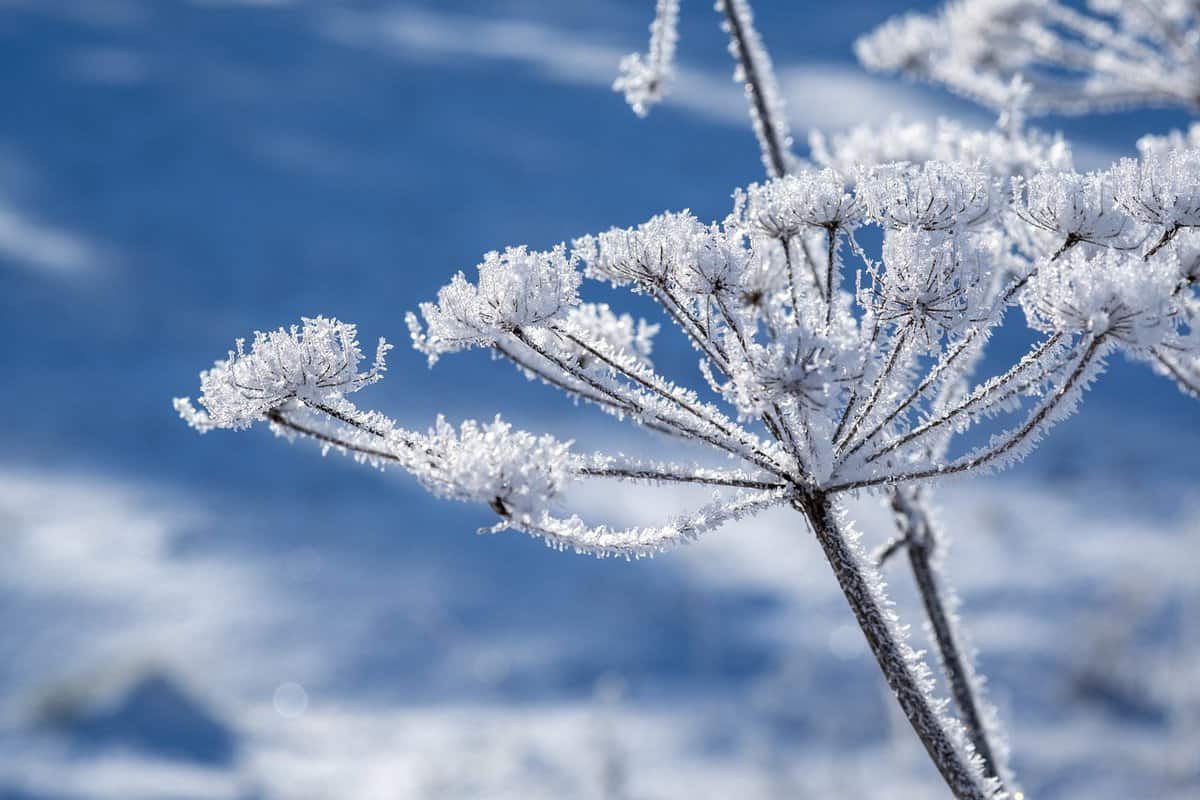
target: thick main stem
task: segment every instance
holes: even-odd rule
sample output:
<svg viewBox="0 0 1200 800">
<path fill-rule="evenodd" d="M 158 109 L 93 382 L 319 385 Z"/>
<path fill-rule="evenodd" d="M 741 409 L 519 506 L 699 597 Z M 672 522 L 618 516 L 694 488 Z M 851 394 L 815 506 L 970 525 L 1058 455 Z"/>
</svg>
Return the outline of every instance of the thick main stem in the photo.
<svg viewBox="0 0 1200 800">
<path fill-rule="evenodd" d="M 847 539 L 836 518 L 833 503 L 826 494 L 813 493 L 798 496 L 795 503 L 807 518 L 888 684 L 906 717 L 947 785 L 958 800 L 987 800 L 991 795 L 980 775 L 954 741 L 944 722 L 932 705 L 912 667 L 906 652 L 865 574 L 862 560 Z"/>
<path fill-rule="evenodd" d="M 958 643 L 950 613 L 943 601 L 932 559 L 936 545 L 936 538 L 926 510 L 916 502 L 916 497 L 911 497 L 899 490 L 893 490 L 890 498 L 892 507 L 896 514 L 911 569 L 934 636 L 944 672 L 950 686 L 952 698 L 977 752 L 983 760 L 985 775 L 1001 780 L 993 749 L 988 739 L 986 725 L 980 712 L 970 674 Z"/>
</svg>

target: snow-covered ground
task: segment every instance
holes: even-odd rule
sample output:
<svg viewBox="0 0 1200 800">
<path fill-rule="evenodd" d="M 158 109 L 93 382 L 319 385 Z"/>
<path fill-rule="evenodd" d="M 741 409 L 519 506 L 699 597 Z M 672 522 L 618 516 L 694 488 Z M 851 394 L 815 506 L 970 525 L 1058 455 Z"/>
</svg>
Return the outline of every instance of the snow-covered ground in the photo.
<svg viewBox="0 0 1200 800">
<path fill-rule="evenodd" d="M 304 798 L 925 798 L 945 793 L 890 701 L 818 550 L 793 515 L 780 512 L 650 562 L 597 561 L 553 552 L 522 536 L 474 536 L 485 515 L 428 499 L 408 481 L 260 435 L 196 437 L 172 416 L 170 397 L 195 392 L 196 374 L 241 335 L 322 311 L 360 322 L 365 337 L 404 338 L 403 313 L 488 249 L 521 241 L 540 246 L 673 207 L 720 216 L 734 186 L 759 177 L 760 164 L 709 4 L 684 5 L 683 79 L 677 99 L 639 122 L 608 89 L 620 54 L 642 47 L 652 2 L 161 2 L 149 0 L 0 1 L 0 522 L 0 798 Z M 951 484 L 937 492 L 941 523 L 956 536 L 946 559 L 1029 798 L 1194 798 L 1200 791 L 1200 407 L 1139 367 L 1116 363 L 1087 404 L 1029 463 L 1002 478 Z M 984 116 L 936 92 L 863 74 L 848 57 L 853 36 L 897 9 L 880 1 L 855 4 L 854 14 L 802 20 L 793 3 L 758 5 L 799 128 L 835 128 L 896 113 Z M 631 451 L 648 444 L 477 356 L 427 370 L 420 356 L 398 352 L 371 401 L 414 427 L 441 410 L 455 417 L 495 414 L 590 444 L 619 436 Z M 1130 151 L 1137 134 L 1182 125 L 1182 117 L 1159 113 L 1057 121 L 1092 160 Z M 666 514 L 649 493 L 596 490 L 577 498 L 584 508 L 629 521 Z M 882 506 L 864 498 L 853 509 L 868 543 L 881 542 L 890 526 Z M 687 376 L 694 361 L 683 342 L 664 335 L 655 360 Z M 888 573 L 903 618 L 919 620 L 908 577 L 898 563 Z"/>
</svg>

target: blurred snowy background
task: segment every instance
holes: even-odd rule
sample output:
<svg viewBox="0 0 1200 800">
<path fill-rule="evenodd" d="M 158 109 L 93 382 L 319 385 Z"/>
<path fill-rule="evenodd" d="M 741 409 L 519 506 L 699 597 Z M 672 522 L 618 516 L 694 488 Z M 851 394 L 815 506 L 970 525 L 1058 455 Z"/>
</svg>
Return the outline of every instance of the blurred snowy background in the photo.
<svg viewBox="0 0 1200 800">
<path fill-rule="evenodd" d="M 364 337 L 406 342 L 402 314 L 487 250 L 519 242 L 539 247 L 673 208 L 722 217 L 732 188 L 760 177 L 758 154 L 710 3 L 683 4 L 680 85 L 671 101 L 640 122 L 609 89 L 620 55 L 644 48 L 652 0 L 448 2 L 177 2 L 173 0 L 0 0 L 0 786 L 3 800 L 67 798 L 297 800 L 441 798 L 942 798 L 934 771 L 896 713 L 820 553 L 792 514 L 726 530 L 689 549 L 637 564 L 558 554 L 523 536 L 475 537 L 487 515 L 430 499 L 408 480 L 258 435 L 197 437 L 175 418 L 169 398 L 195 392 L 197 374 L 239 336 L 322 312 L 358 322 Z M 947 559 L 1030 798 L 1198 798 L 1200 786 L 1200 407 L 1139 366 L 1117 362 L 1084 406 L 1028 463 L 1002 478 L 951 485 L 937 494 L 941 519 L 958 534 Z M 799 135 L 814 125 L 830 132 L 899 112 L 920 120 L 950 114 L 987 126 L 988 116 L 940 92 L 864 73 L 850 56 L 852 39 L 903 8 L 893 3 L 815 4 L 756 2 Z M 495 414 L 590 445 L 601 439 L 645 449 L 637 434 L 545 391 L 479 354 L 451 359 L 430 372 L 419 355 L 399 349 L 387 381 L 362 399 L 417 428 L 442 410 L 454 418 Z M 1137 136 L 1187 124 L 1182 114 L 1153 112 L 1038 121 L 1068 134 L 1083 168 L 1132 152 Z M 629 521 L 665 514 L 638 491 L 579 498 Z M 656 345 L 656 363 L 688 376 L 695 362 L 682 339 L 667 332 Z M 885 539 L 891 523 L 876 501 L 856 509 L 868 542 Z M 905 570 L 894 567 L 890 582 L 904 617 L 919 620 Z"/>
</svg>

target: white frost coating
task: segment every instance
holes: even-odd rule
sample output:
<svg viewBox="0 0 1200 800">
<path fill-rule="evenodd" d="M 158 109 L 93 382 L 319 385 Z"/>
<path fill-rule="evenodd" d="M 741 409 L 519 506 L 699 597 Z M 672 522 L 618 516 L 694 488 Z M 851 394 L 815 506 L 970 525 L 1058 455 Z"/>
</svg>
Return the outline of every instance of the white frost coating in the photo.
<svg viewBox="0 0 1200 800">
<path fill-rule="evenodd" d="M 624 94 L 626 101 L 639 117 L 645 117 L 649 112 L 650 108 L 663 100 L 669 92 L 675 69 L 675 54 L 678 38 L 679 0 L 658 0 L 655 17 L 650 26 L 651 37 L 646 55 L 632 53 L 622 58 L 619 67 L 619 74 L 613 85 L 613 89 Z"/>
<path fill-rule="evenodd" d="M 753 231 L 772 238 L 788 238 L 796 235 L 806 228 L 838 227 L 851 230 L 861 222 L 862 208 L 855 196 L 846 190 L 846 181 L 834 169 L 804 170 L 761 184 L 752 184 L 747 190 L 746 218 Z"/>
<path fill-rule="evenodd" d="M 1161 343 L 1174 332 L 1176 315 L 1172 292 L 1178 282 L 1178 271 L 1173 258 L 1156 259 L 1148 263 L 1138 254 L 1108 249 L 1096 254 L 1074 249 L 1061 259 L 1041 265 L 1030 281 L 1023 302 L 1031 327 L 1047 332 L 1111 337 L 1135 352 L 1144 352 Z"/>
<path fill-rule="evenodd" d="M 544 513 L 540 518 L 500 523 L 493 531 L 511 527 L 542 537 L 551 547 L 599 556 L 619 556 L 627 558 L 638 558 L 655 555 L 675 546 L 692 542 L 704 534 L 722 525 L 748 517 L 787 501 L 786 489 L 757 492 L 739 492 L 733 500 L 716 500 L 693 512 L 678 515 L 662 526 L 616 529 L 605 526 L 590 526 L 577 516 L 560 518 Z"/>
<path fill-rule="evenodd" d="M 438 293 L 438 303 L 421 303 L 420 310 L 425 322 L 424 332 L 413 314 L 408 315 L 408 323 L 415 346 L 428 356 L 431 364 L 442 354 L 478 346 L 491 345 L 499 338 L 519 328 L 542 325 L 565 316 L 578 302 L 579 273 L 575 266 L 575 259 L 566 256 L 562 245 L 549 252 L 530 251 L 523 247 L 508 248 L 502 253 L 489 251 L 478 268 L 478 281 L 473 285 L 461 272 Z"/>
<path fill-rule="evenodd" d="M 944 161 L 987 166 L 995 178 L 1006 179 L 1016 175 L 1028 175 L 1041 170 L 1070 171 L 1073 167 L 1071 147 L 1060 135 L 1050 135 L 1034 129 L 1023 129 L 1013 134 L 995 129 L 973 130 L 955 121 L 940 118 L 934 125 L 894 117 L 881 126 L 860 125 L 828 137 L 819 131 L 810 132 L 809 142 L 813 160 L 851 177 L 864 167 L 896 162 L 923 163 L 927 161 Z"/>
<path fill-rule="evenodd" d="M 474 421 L 464 421 L 457 430 L 440 416 L 435 425 L 427 434 L 417 439 L 414 451 L 434 454 L 426 460 L 416 456 L 408 468 L 425 488 L 440 497 L 489 505 L 501 517 L 516 525 L 550 510 L 573 475 L 574 462 L 569 451 L 570 445 L 547 435 L 536 436 L 524 431 L 516 431 L 497 416 L 492 423 L 481 425 Z"/>
<path fill-rule="evenodd" d="M 1154 251 L 1168 242 L 1182 228 L 1200 226 L 1200 150 L 1190 149 L 1185 150 L 1171 149 L 1164 153 L 1152 153 L 1140 160 L 1123 158 L 1115 168 L 1116 200 L 1131 217 L 1160 229 L 1161 237 L 1153 247 Z"/>
<path fill-rule="evenodd" d="M 1168 0 L 1127 3 L 1104 0 L 1090 2 L 1086 10 L 1059 0 L 955 0 L 933 15 L 910 14 L 890 20 L 855 44 L 858 59 L 868 68 L 905 74 L 945 85 L 952 90 L 999 110 L 1011 100 L 1011 81 L 1017 77 L 1028 87 L 1025 108 L 1032 113 L 1064 112 L 1079 113 L 1119 107 L 1173 105 L 1196 109 L 1200 101 L 1200 12 L 1194 4 Z"/>
<path fill-rule="evenodd" d="M 1099 245 L 1120 244 L 1133 227 L 1131 220 L 1116 207 L 1114 183 L 1110 175 L 1092 173 L 1084 175 L 1058 172 L 1041 172 L 1026 180 L 1013 179 L 1014 210 L 1021 219 L 1038 228 L 1058 235 L 1055 247 L 1069 247 L 1078 242 L 1086 242 Z"/>
<path fill-rule="evenodd" d="M 995 185 L 989 173 L 957 163 L 927 162 L 919 166 L 900 164 L 878 167 L 860 176 L 857 185 L 858 196 L 872 220 L 885 227 L 908 227 L 926 230 L 957 230 L 982 222 L 994 209 Z"/>
<path fill-rule="evenodd" d="M 737 65 L 733 77 L 734 81 L 743 85 L 748 102 L 751 120 L 762 151 L 762 161 L 769 176 L 778 177 L 795 171 L 796 160 L 792 152 L 792 139 L 787 119 L 786 108 L 776 80 L 771 59 L 754 24 L 753 14 L 747 0 L 717 0 L 716 8 L 726 15 L 725 29 L 730 36 L 729 50 Z"/>
<path fill-rule="evenodd" d="M 355 326 L 319 316 L 303 319 L 302 325 L 266 333 L 256 332 L 249 353 L 245 349 L 243 339 L 239 339 L 226 360 L 216 362 L 212 368 L 201 373 L 201 403 L 205 411 L 196 410 L 188 398 L 176 398 L 175 407 L 185 421 L 201 432 L 216 428 L 241 429 L 265 418 L 267 412 L 291 400 L 326 404 L 338 401 L 345 395 L 381 379 L 385 370 L 385 356 L 390 347 L 381 337 L 372 368 L 365 372 L 357 371 L 363 355 L 359 345 Z"/>
<path fill-rule="evenodd" d="M 635 320 L 630 314 L 615 314 L 606 303 L 583 303 L 569 311 L 565 326 L 579 332 L 582 337 L 590 341 L 602 342 L 613 350 L 646 366 L 651 366 L 650 356 L 653 348 L 653 338 L 659 331 L 661 325 L 648 323 L 644 318 Z M 575 354 L 585 368 L 592 357 L 581 348 L 575 347 Z"/>
</svg>

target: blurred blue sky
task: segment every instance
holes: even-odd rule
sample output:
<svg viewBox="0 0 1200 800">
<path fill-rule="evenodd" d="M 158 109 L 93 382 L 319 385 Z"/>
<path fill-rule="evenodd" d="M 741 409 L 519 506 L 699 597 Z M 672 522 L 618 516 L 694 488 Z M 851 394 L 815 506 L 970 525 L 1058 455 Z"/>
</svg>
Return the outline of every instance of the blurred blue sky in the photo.
<svg viewBox="0 0 1200 800">
<path fill-rule="evenodd" d="M 34 732 L 38 697 L 156 668 L 176 677 L 227 721 L 240 756 L 205 768 L 187 797 L 335 797 L 290 789 L 267 754 L 305 751 L 255 715 L 286 680 L 306 685 L 325 731 L 343 731 L 318 708 L 398 714 L 481 703 L 478 719 L 517 719 L 539 703 L 581 701 L 586 729 L 596 681 L 619 675 L 630 698 L 668 711 L 716 705 L 708 723 L 735 741 L 684 741 L 672 760 L 712 753 L 742 766 L 785 745 L 835 764 L 830 743 L 882 749 L 925 786 L 925 765 L 892 747 L 872 667 L 851 645 L 849 661 L 829 649 L 842 609 L 812 550 L 803 568 L 813 590 L 763 578 L 774 538 L 759 543 L 735 580 L 713 575 L 702 554 L 626 566 L 561 555 L 518 537 L 473 537 L 487 514 L 430 500 L 399 474 L 379 475 L 258 434 L 196 436 L 175 418 L 169 399 L 196 392 L 197 374 L 242 336 L 320 313 L 358 322 L 365 341 L 383 334 L 396 343 L 388 379 L 361 399 L 418 428 L 435 416 L 494 416 L 593 443 L 602 437 L 633 448 L 637 436 L 540 388 L 478 353 L 444 360 L 432 372 L 408 347 L 403 315 L 487 250 L 524 242 L 538 248 L 669 209 L 692 208 L 702 219 L 724 216 L 733 188 L 759 178 L 762 169 L 710 2 L 683 3 L 678 94 L 641 121 L 609 89 L 620 55 L 644 48 L 653 2 L 176 2 L 172 0 L 0 0 L 0 417 L 2 424 L 0 519 L 17 553 L 0 575 L 0 679 L 7 695 L 0 738 L 0 797 L 96 796 L 83 775 L 99 761 Z M 1029 577 L 1016 590 L 965 566 L 968 606 L 995 612 L 978 636 L 1013 716 L 1026 721 L 1015 742 L 1035 787 L 1093 786 L 1065 765 L 1030 754 L 1020 734 L 1056 736 L 1045 710 L 1064 698 L 1026 683 L 1043 670 L 1073 670 L 1073 648 L 1041 653 L 1039 663 L 1005 637 L 1013 616 L 1058 607 L 1064 624 L 1108 597 L 1103 584 L 1137 527 L 1119 514 L 1149 511 L 1159 529 L 1146 542 L 1185 541 L 1196 564 L 1198 407 L 1141 366 L 1115 363 L 1081 413 L 997 491 L 1034 493 L 1013 508 L 965 488 L 949 490 L 948 515 L 1011 532 L 1019 520 L 1056 519 L 1075 537 L 1087 526 L 1114 551 L 1082 558 L 1030 535 L 1023 553 L 993 543 L 996 558 Z M 988 115 L 939 91 L 861 72 L 850 54 L 853 38 L 901 9 L 895 3 L 804 4 L 757 1 L 759 24 L 776 61 L 799 141 L 813 125 L 829 132 L 898 112 L 927 120 L 944 113 L 988 125 Z M 1187 124 L 1182 113 L 1144 112 L 1036 122 L 1068 134 L 1084 167 L 1131 152 L 1137 136 Z M 1192 640 L 1167 616 L 1146 635 L 1167 647 L 1195 641 L 1195 591 L 1180 587 Z M 694 360 L 682 339 L 660 336 L 655 362 L 686 375 Z M 1055 590 L 1033 561 L 1058 557 L 1080 573 Z M 1069 515 L 1103 490 L 1118 509 L 1108 521 Z M 832 707 L 813 698 L 837 686 L 859 687 Z M 957 544 L 966 565 L 975 545 L 963 530 Z M 767 692 L 766 721 L 745 709 Z M 813 630 L 794 630 L 797 608 L 811 616 Z M 27 765 L 57 764 L 53 780 Z"/>
</svg>

